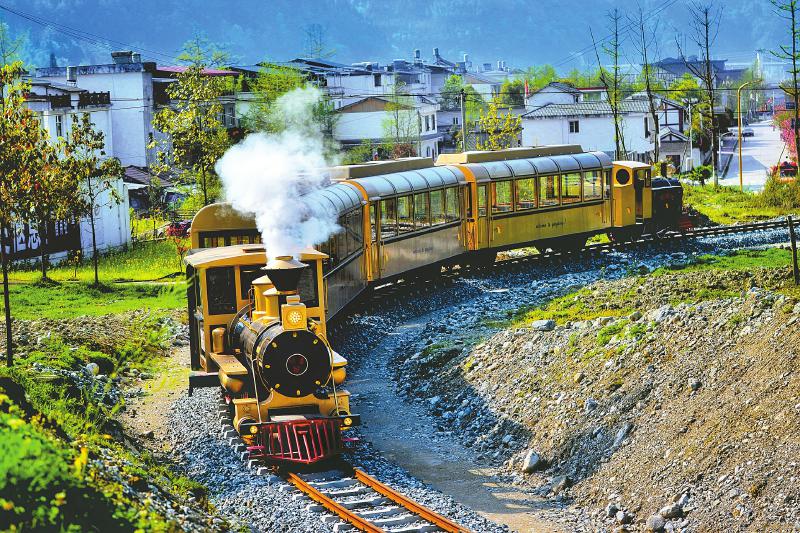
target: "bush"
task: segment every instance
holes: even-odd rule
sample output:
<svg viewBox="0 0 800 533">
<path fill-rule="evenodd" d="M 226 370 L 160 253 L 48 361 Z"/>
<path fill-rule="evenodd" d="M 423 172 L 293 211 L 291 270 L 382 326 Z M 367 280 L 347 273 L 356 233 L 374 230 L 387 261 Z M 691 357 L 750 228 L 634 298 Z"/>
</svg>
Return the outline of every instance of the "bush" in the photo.
<svg viewBox="0 0 800 533">
<path fill-rule="evenodd" d="M 0 530 L 47 530 L 76 531 L 91 530 L 106 531 L 134 529 L 132 524 L 116 518 L 114 506 L 84 480 L 85 454 L 77 455 L 73 450 L 41 428 L 25 418 L 24 414 L 0 388 Z"/>
<path fill-rule="evenodd" d="M 759 198 L 759 203 L 764 207 L 773 207 L 785 209 L 793 209 L 800 208 L 800 184 L 797 180 L 793 180 L 786 182 L 781 182 L 780 178 L 776 175 L 771 175 L 767 180 L 763 191 Z"/>
</svg>

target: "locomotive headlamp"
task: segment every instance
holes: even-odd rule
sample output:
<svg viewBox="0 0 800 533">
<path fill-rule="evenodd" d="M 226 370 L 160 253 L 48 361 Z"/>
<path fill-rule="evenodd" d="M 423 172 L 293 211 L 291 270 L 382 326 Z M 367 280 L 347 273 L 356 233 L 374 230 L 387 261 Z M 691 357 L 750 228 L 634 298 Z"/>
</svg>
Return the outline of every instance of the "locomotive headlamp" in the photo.
<svg viewBox="0 0 800 533">
<path fill-rule="evenodd" d="M 250 428 L 250 432 L 251 434 L 255 434 L 258 433 L 258 426 L 254 425 L 253 424 Z"/>
<path fill-rule="evenodd" d="M 351 426 L 353 422 L 352 419 L 353 418 L 347 417 L 345 419 L 344 417 L 343 424 L 346 426 Z"/>
</svg>

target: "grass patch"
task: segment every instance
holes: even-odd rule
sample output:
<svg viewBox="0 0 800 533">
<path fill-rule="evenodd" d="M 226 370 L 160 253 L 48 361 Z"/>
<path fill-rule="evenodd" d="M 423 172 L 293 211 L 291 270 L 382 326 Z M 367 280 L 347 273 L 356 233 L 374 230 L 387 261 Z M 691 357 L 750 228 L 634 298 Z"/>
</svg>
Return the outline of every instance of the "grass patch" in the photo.
<svg viewBox="0 0 800 533">
<path fill-rule="evenodd" d="M 740 250 L 724 255 L 704 255 L 696 257 L 692 262 L 685 265 L 674 265 L 657 269 L 654 273 L 659 274 L 679 270 L 684 271 L 721 270 L 751 270 L 755 268 L 777 268 L 788 267 L 791 263 L 791 251 L 774 247 L 762 250 Z"/>
<path fill-rule="evenodd" d="M 144 281 L 160 279 L 178 273 L 180 264 L 173 244 L 168 241 L 142 243 L 134 249 L 109 253 L 101 256 L 98 262 L 100 281 L 107 283 L 125 281 Z M 48 277 L 56 281 L 80 281 L 89 283 L 94 281 L 94 272 L 90 256 L 77 267 L 66 265 L 58 265 L 48 269 Z M 11 281 L 32 283 L 40 279 L 41 275 L 37 266 L 32 263 L 11 270 L 10 277 Z"/>
<path fill-rule="evenodd" d="M 600 347 L 607 345 L 613 337 L 619 334 L 624 330 L 628 323 L 628 320 L 619 320 L 600 329 L 597 334 L 597 341 Z"/>
<path fill-rule="evenodd" d="M 629 314 L 633 311 L 628 307 L 613 308 L 609 307 L 596 307 L 587 303 L 591 300 L 591 291 L 587 288 L 583 288 L 569 294 L 553 299 L 543 306 L 523 307 L 511 313 L 508 321 L 491 323 L 490 325 L 500 327 L 525 327 L 537 320 L 555 320 L 559 325 L 569 321 L 591 320 L 603 316 L 620 316 Z"/>
<path fill-rule="evenodd" d="M 137 283 L 133 284 L 114 284 L 97 288 L 85 283 L 68 283 L 37 285 L 11 285 L 10 293 L 13 316 L 19 319 L 61 319 L 84 315 L 94 316 L 120 313 L 138 309 L 167 310 L 179 308 L 185 306 L 185 283 L 181 282 L 166 284 Z M 5 308 L 0 300 L 0 312 Z"/>
<path fill-rule="evenodd" d="M 707 216 L 714 222 L 722 224 L 728 224 L 738 222 L 749 222 L 768 219 L 792 213 L 792 209 L 788 209 L 784 207 L 775 207 L 765 206 L 759 194 L 747 191 L 741 192 L 738 187 L 709 185 L 703 186 L 692 186 L 684 183 L 684 204 L 690 205 L 701 213 Z"/>
</svg>

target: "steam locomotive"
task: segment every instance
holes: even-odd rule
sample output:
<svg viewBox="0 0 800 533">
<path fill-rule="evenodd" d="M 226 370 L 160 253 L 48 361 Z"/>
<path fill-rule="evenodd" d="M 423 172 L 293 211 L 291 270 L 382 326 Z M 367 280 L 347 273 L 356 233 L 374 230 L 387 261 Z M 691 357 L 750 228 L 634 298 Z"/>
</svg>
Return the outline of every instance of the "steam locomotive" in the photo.
<svg viewBox="0 0 800 533">
<path fill-rule="evenodd" d="M 330 212 L 341 230 L 315 249 L 308 248 L 298 258 L 278 257 L 269 262 L 253 218 L 224 204 L 213 204 L 199 211 L 191 224 L 192 252 L 187 258 L 188 300 L 192 362 L 189 388 L 222 385 L 234 415 L 234 424 L 253 454 L 280 461 L 314 462 L 339 453 L 343 442 L 340 431 L 359 424 L 359 417 L 350 412 L 349 393 L 342 388 L 347 361 L 328 345 L 327 321 L 345 314 L 347 306 L 373 286 L 425 270 L 429 272 L 459 264 L 492 263 L 498 251 L 526 246 L 561 251 L 581 248 L 590 236 L 605 233 L 613 240 L 627 240 L 682 228 L 682 187 L 677 180 L 651 176 L 651 165 L 633 161 L 613 161 L 603 152 L 584 152 L 580 146 L 565 145 L 441 155 L 435 165 L 428 157 L 329 168 L 330 185 L 305 196 L 303 201 Z"/>
</svg>

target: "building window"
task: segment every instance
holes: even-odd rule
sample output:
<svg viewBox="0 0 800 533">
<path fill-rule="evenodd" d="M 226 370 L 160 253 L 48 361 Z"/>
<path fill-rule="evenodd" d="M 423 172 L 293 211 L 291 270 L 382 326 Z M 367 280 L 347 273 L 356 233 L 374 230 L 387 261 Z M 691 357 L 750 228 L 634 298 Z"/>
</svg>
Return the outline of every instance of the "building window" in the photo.
<svg viewBox="0 0 800 533">
<path fill-rule="evenodd" d="M 374 86 L 376 87 L 380 87 L 382 84 L 381 74 L 374 74 Z"/>
<path fill-rule="evenodd" d="M 569 133 L 579 133 L 579 123 L 578 119 L 573 121 L 569 121 Z"/>
<path fill-rule="evenodd" d="M 650 134 L 649 122 L 647 117 L 644 117 L 644 134 L 645 138 L 649 138 Z"/>
<path fill-rule="evenodd" d="M 431 129 L 435 131 L 436 129 L 436 116 L 434 115 L 431 116 L 432 123 L 432 127 Z"/>
<path fill-rule="evenodd" d="M 56 137 L 63 137 L 63 116 L 61 115 L 55 115 L 55 129 Z"/>
<path fill-rule="evenodd" d="M 430 157 L 431 155 L 431 151 L 430 147 L 426 147 L 426 157 Z"/>
<path fill-rule="evenodd" d="M 429 116 L 425 116 L 425 131 L 429 131 L 430 129 L 430 118 Z"/>
<path fill-rule="evenodd" d="M 457 125 L 459 124 L 459 120 L 458 117 L 453 117 L 453 125 Z"/>
</svg>

